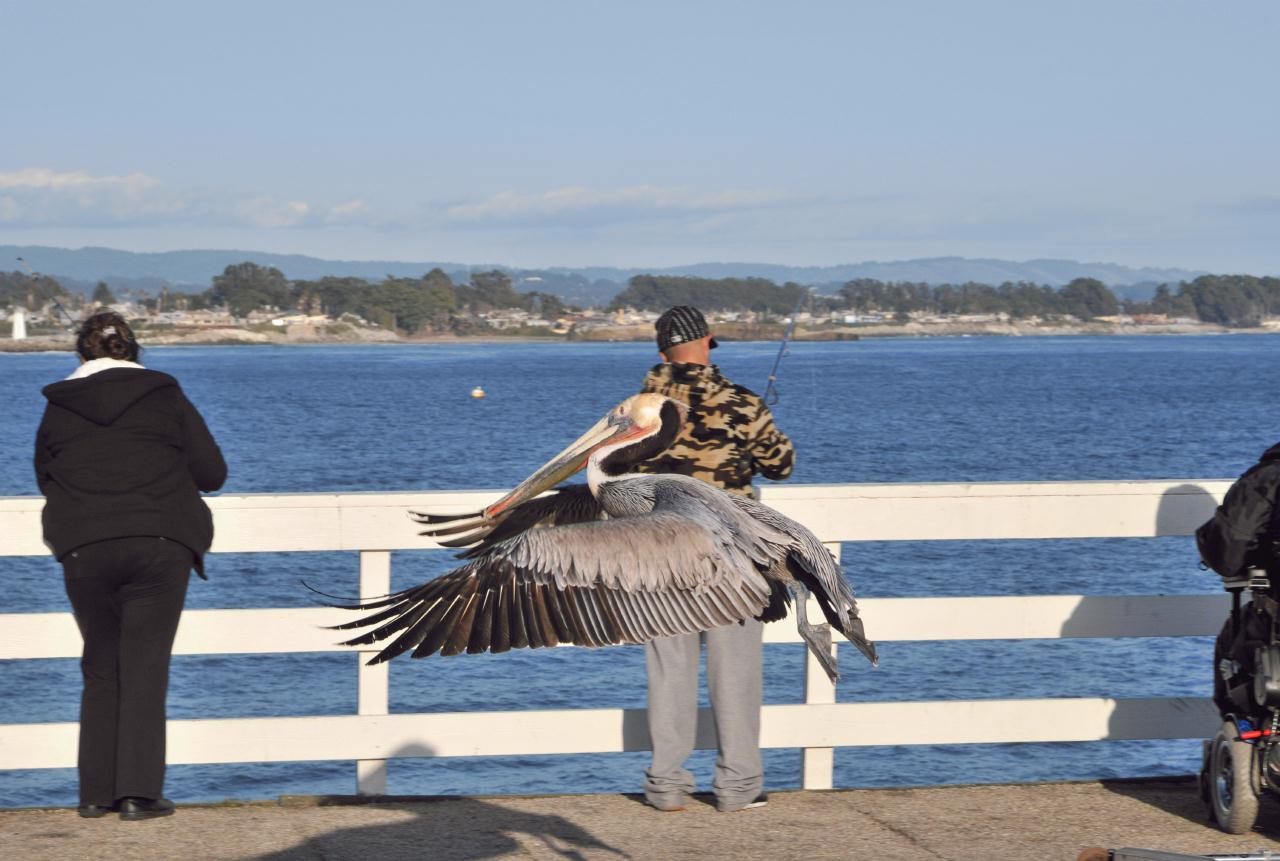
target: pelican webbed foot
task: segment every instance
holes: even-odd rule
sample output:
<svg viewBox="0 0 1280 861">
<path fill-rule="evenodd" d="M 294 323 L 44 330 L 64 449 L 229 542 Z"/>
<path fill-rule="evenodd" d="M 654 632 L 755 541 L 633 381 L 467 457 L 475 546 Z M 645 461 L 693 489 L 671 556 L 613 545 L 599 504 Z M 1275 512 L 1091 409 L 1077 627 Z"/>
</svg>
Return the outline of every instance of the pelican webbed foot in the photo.
<svg viewBox="0 0 1280 861">
<path fill-rule="evenodd" d="M 795 603 L 797 628 L 810 653 L 816 658 L 833 684 L 837 682 L 839 675 L 830 625 L 825 623 L 815 626 L 809 623 L 807 616 L 807 602 L 810 595 L 809 590 L 798 583 L 791 583 L 795 596 Z"/>
<path fill-rule="evenodd" d="M 835 683 L 839 677 L 836 658 L 834 653 L 831 629 L 828 624 L 823 623 L 816 626 L 807 626 L 800 628 L 800 633 L 810 653 L 816 658 L 831 681 Z"/>
</svg>

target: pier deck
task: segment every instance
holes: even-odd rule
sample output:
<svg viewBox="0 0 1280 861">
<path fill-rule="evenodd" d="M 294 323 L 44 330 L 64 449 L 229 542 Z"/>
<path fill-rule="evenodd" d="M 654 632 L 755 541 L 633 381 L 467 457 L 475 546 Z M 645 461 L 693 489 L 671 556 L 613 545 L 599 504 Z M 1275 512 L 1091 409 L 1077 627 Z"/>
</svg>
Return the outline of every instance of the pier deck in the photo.
<svg viewBox="0 0 1280 861">
<path fill-rule="evenodd" d="M 641 804 L 636 796 L 612 795 L 435 799 L 412 802 L 378 802 L 332 806 L 309 799 L 284 799 L 278 804 L 182 807 L 172 818 L 135 823 L 121 822 L 115 817 L 82 821 L 73 810 L 0 811 L 0 859 L 184 859 L 259 859 L 281 861 L 362 859 L 432 861 L 481 861 L 485 859 L 674 859 L 874 859 L 878 861 L 1075 861 L 1083 848 L 1132 846 L 1190 853 L 1238 853 L 1267 849 L 1280 852 L 1280 805 L 1263 813 L 1258 831 L 1234 838 L 1206 825 L 1193 780 L 1181 780 L 774 793 L 767 807 L 722 815 L 699 796 L 680 813 L 660 813 Z"/>
</svg>

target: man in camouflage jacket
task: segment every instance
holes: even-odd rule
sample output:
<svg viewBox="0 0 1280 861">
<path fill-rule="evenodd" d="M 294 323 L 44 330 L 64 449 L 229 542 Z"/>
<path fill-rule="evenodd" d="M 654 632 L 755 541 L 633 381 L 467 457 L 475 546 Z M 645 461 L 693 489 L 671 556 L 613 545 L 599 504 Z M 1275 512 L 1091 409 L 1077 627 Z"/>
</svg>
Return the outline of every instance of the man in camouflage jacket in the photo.
<svg viewBox="0 0 1280 861">
<path fill-rule="evenodd" d="M 763 805 L 763 769 L 758 740 L 762 694 L 762 623 L 750 620 L 697 634 L 660 638 L 645 646 L 649 682 L 648 715 L 654 758 L 646 773 L 645 798 L 657 810 L 682 810 L 686 795 L 694 790 L 693 776 L 683 765 L 694 749 L 697 706 L 698 666 L 702 641 L 707 646 L 707 684 L 719 742 L 713 785 L 719 810 L 727 812 Z M 709 359 L 709 350 L 716 345 L 699 310 L 679 305 L 666 312 L 656 323 L 658 347 L 664 361 L 650 370 L 641 389 L 679 399 L 691 408 L 678 438 L 664 453 L 636 467 L 640 472 L 682 474 L 700 479 L 734 493 L 751 495 L 753 474 L 780 481 L 790 475 L 794 464 L 792 442 L 775 427 L 770 411 L 755 393 L 726 379 Z"/>
</svg>

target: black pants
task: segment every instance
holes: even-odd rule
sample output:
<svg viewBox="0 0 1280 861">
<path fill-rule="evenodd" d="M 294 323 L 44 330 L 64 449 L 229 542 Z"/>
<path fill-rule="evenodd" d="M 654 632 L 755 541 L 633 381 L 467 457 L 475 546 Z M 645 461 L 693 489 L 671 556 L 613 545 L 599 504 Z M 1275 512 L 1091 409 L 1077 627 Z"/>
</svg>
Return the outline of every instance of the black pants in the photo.
<svg viewBox="0 0 1280 861">
<path fill-rule="evenodd" d="M 193 553 L 182 544 L 162 538 L 136 536 L 84 545 L 62 559 L 66 587 L 84 643 L 81 665 L 84 683 L 80 716 L 79 754 L 80 804 L 109 805 L 124 797 L 161 798 L 165 767 L 165 708 L 171 651 L 193 563 Z"/>
</svg>

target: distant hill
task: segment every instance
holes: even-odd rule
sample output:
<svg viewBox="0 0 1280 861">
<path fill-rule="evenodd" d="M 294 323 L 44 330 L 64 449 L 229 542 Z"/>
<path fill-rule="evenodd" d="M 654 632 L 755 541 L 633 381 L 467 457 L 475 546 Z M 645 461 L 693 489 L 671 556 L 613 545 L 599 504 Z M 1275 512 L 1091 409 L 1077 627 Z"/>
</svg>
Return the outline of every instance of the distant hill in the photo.
<svg viewBox="0 0 1280 861">
<path fill-rule="evenodd" d="M 576 305 L 605 304 L 624 288 L 628 279 L 637 274 L 685 275 L 708 278 L 761 277 L 781 283 L 789 281 L 814 286 L 821 292 L 833 292 L 841 283 L 858 278 L 938 284 L 971 281 L 997 285 L 1006 281 L 1025 281 L 1060 286 L 1077 277 L 1097 278 L 1123 298 L 1149 299 L 1157 284 L 1192 280 L 1204 272 L 1172 268 L 1130 267 L 1116 264 L 1047 259 L 1023 261 L 945 257 L 897 261 L 873 261 L 835 266 L 805 267 L 758 263 L 702 263 L 683 266 L 643 268 L 595 267 L 551 267 L 544 269 L 525 269 L 497 264 L 466 264 L 454 262 L 350 261 L 242 250 L 193 250 L 142 253 L 95 247 L 71 249 L 40 246 L 0 245 L 0 270 L 17 269 L 16 257 L 23 257 L 37 272 L 54 276 L 73 289 L 86 290 L 102 279 L 116 288 L 157 290 L 162 284 L 183 292 L 202 291 L 227 265 L 247 261 L 278 268 L 290 279 L 314 279 L 327 276 L 379 279 L 385 276 L 419 277 L 437 266 L 458 282 L 466 280 L 471 272 L 498 268 L 510 273 L 522 291 L 538 290 L 557 295 Z"/>
<path fill-rule="evenodd" d="M 419 277 L 437 266 L 453 276 L 457 273 L 464 276 L 473 268 L 495 268 L 490 267 L 470 267 L 464 264 L 431 262 L 415 263 L 388 261 L 350 261 L 328 260 L 305 256 L 241 250 L 191 250 L 144 253 L 97 247 L 70 249 L 36 246 L 2 245 L 0 249 L 0 269 L 17 268 L 14 258 L 22 257 L 37 271 L 57 277 L 92 282 L 103 280 L 113 284 L 127 280 L 140 281 L 146 279 L 166 283 L 173 288 L 206 289 L 213 277 L 232 264 L 248 261 L 278 268 L 292 279 L 314 279 L 328 275 L 343 277 L 379 278 L 387 275 Z"/>
</svg>

